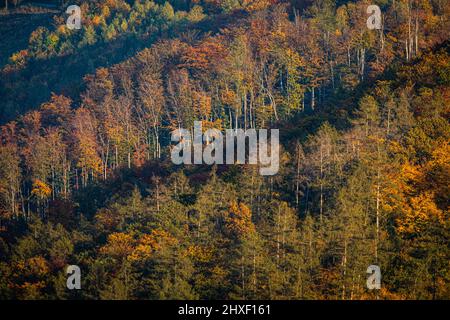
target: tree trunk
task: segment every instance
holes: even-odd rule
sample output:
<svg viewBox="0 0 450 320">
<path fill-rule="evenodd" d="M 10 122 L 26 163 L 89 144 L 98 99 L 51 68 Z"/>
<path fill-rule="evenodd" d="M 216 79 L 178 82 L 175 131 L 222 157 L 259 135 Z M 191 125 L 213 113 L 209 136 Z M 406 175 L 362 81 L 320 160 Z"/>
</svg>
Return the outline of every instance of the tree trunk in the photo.
<svg viewBox="0 0 450 320">
<path fill-rule="evenodd" d="M 345 293 L 346 289 L 345 280 L 347 269 L 346 271 L 347 265 L 347 241 L 345 238 L 344 243 L 344 253 L 342 262 L 343 270 L 343 274 L 342 291 L 342 295 L 341 297 L 343 301 L 345 298 Z"/>
<path fill-rule="evenodd" d="M 245 298 L 245 276 L 244 255 L 242 251 L 241 266 L 241 277 L 242 281 L 241 286 L 242 284 L 242 296 L 244 300 Z"/>
<path fill-rule="evenodd" d="M 419 27 L 418 22 L 418 13 L 416 13 L 415 26 L 415 55 L 417 56 L 419 52 L 418 43 L 418 31 Z"/>
<path fill-rule="evenodd" d="M 297 164 L 296 181 L 296 206 L 297 210 L 299 206 L 299 189 L 300 171 L 300 145 L 301 144 L 297 143 Z"/>
<path fill-rule="evenodd" d="M 377 176 L 377 183 L 376 202 L 376 226 L 375 245 L 375 261 L 378 262 L 378 255 L 379 235 L 379 220 L 380 196 L 380 169 L 378 169 Z"/>
<path fill-rule="evenodd" d="M 323 212 L 323 149 L 321 144 L 320 149 L 320 222 L 322 222 Z"/>
</svg>

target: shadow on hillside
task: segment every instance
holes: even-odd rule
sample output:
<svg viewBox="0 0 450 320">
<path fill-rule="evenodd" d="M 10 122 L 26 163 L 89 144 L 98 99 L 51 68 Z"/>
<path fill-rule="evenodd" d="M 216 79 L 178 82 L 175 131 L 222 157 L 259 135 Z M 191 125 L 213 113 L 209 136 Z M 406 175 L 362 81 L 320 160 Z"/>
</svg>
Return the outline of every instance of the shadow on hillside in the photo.
<svg viewBox="0 0 450 320">
<path fill-rule="evenodd" d="M 49 27 L 51 23 L 53 14 L 51 13 L 37 13 L 33 12 L 31 13 L 14 13 L 6 14 L 4 13 L 0 14 L 0 32 L 1 36 L 0 47 L 0 68 L 7 64 L 9 57 L 14 53 L 26 47 L 28 44 L 29 35 L 39 26 Z"/>
<path fill-rule="evenodd" d="M 128 36 L 117 40 L 79 49 L 75 53 L 65 56 L 55 57 L 45 60 L 36 60 L 30 61 L 26 68 L 6 74 L 3 74 L 0 80 L 0 95 L 3 105 L 0 116 L 0 121 L 3 123 L 13 119 L 27 111 L 38 107 L 39 105 L 48 100 L 52 92 L 59 94 L 63 94 L 76 100 L 83 84 L 82 80 L 85 75 L 94 72 L 97 67 L 106 67 L 119 62 L 134 54 L 135 52 L 143 47 L 147 39 L 138 39 L 132 36 Z"/>
<path fill-rule="evenodd" d="M 159 39 L 170 38 L 189 30 L 197 30 L 202 33 L 209 32 L 213 33 L 230 24 L 237 23 L 239 18 L 243 18 L 247 15 L 241 11 L 235 13 L 208 18 L 198 23 L 181 25 L 164 32 L 145 37 L 139 37 L 133 34 L 128 34 L 107 43 L 103 42 L 95 45 L 78 49 L 70 55 L 54 57 L 47 59 L 30 61 L 24 69 L 2 74 L 0 81 L 0 99 L 1 103 L 0 114 L 0 125 L 16 118 L 27 111 L 36 108 L 49 99 L 52 92 L 70 97 L 76 102 L 79 98 L 79 94 L 83 87 L 83 79 L 86 74 L 94 73 L 97 68 L 110 66 L 121 62 L 132 56 L 138 51 L 150 46 L 154 42 Z"/>
</svg>

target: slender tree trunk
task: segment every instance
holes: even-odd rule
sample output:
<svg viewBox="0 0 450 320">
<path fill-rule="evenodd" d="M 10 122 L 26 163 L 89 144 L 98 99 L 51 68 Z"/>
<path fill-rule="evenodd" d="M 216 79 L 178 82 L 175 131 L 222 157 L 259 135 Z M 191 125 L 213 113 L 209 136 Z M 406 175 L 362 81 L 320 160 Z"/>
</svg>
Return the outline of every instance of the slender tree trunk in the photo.
<svg viewBox="0 0 450 320">
<path fill-rule="evenodd" d="M 251 88 L 247 94 L 249 99 L 247 103 L 248 105 L 248 124 L 249 128 L 253 128 L 253 95 L 252 90 Z"/>
<path fill-rule="evenodd" d="M 247 105 L 247 93 L 244 89 L 243 101 L 244 117 L 244 130 L 248 129 L 247 128 L 247 108 L 248 110 Z"/>
<path fill-rule="evenodd" d="M 347 47 L 347 62 L 349 68 L 351 65 L 351 60 L 350 47 Z"/>
<path fill-rule="evenodd" d="M 277 267 L 277 271 L 280 264 L 280 227 L 281 222 L 280 219 L 281 219 L 280 212 L 280 208 L 278 208 L 277 231 L 276 241 L 277 243 L 276 255 Z"/>
<path fill-rule="evenodd" d="M 298 142 L 297 144 L 297 162 L 296 181 L 296 206 L 297 210 L 299 206 L 299 192 L 300 174 L 300 146 Z"/>
<path fill-rule="evenodd" d="M 244 255 L 242 251 L 241 264 L 241 276 L 242 284 L 241 282 L 242 290 L 242 294 L 244 300 L 245 298 L 245 276 Z"/>
<path fill-rule="evenodd" d="M 103 169 L 104 180 L 108 179 L 107 178 L 107 171 L 109 155 L 109 141 L 107 147 L 107 148 L 104 161 L 104 171 Z"/>
<path fill-rule="evenodd" d="M 156 184 L 156 196 L 157 208 L 157 212 L 161 211 L 160 210 L 160 204 L 159 189 L 159 179 Z"/>
<path fill-rule="evenodd" d="M 419 54 L 418 41 L 418 31 L 419 27 L 418 20 L 418 13 L 416 13 L 415 26 L 415 55 L 417 56 Z"/>
<path fill-rule="evenodd" d="M 118 147 L 116 143 L 115 145 L 115 168 L 118 168 L 119 164 L 119 159 L 118 161 L 119 157 L 118 152 Z"/>
<path fill-rule="evenodd" d="M 406 60 L 409 61 L 409 57 L 408 44 L 408 40 L 406 40 L 405 43 Z"/>
<path fill-rule="evenodd" d="M 78 170 L 79 169 L 75 168 L 75 187 L 77 191 L 79 188 L 79 183 Z"/>
<path fill-rule="evenodd" d="M 320 149 L 320 220 L 322 223 L 323 211 L 323 149 L 321 144 Z"/>
<path fill-rule="evenodd" d="M 385 42 L 384 39 L 384 15 L 382 15 L 381 27 L 380 34 L 380 40 L 381 48 L 380 52 L 383 53 L 384 49 Z"/>
<path fill-rule="evenodd" d="M 335 89 L 334 71 L 333 62 L 333 60 L 330 60 L 330 68 L 331 78 L 332 84 L 332 88 Z"/>
<path fill-rule="evenodd" d="M 410 0 L 408 0 L 408 4 L 407 2 L 408 8 L 408 47 L 409 57 L 411 58 L 412 55 L 411 54 L 412 49 L 411 42 L 411 4 Z"/>
<path fill-rule="evenodd" d="M 345 238 L 344 243 L 344 253 L 342 263 L 343 269 L 343 273 L 342 292 L 342 297 L 341 295 L 342 300 L 345 300 L 345 297 L 346 285 L 345 285 L 347 269 L 347 241 Z"/>
<path fill-rule="evenodd" d="M 51 186 L 52 184 L 52 200 L 55 200 L 55 170 L 53 165 L 51 165 L 51 169 L 52 181 Z"/>
<path fill-rule="evenodd" d="M 11 191 L 11 212 L 13 216 L 16 216 L 15 203 L 15 188 L 13 187 Z"/>
<path fill-rule="evenodd" d="M 257 281 L 256 264 L 256 247 L 254 244 L 253 257 L 253 286 L 254 290 L 253 290 L 256 295 L 257 290 L 256 285 L 257 287 Z"/>
<path fill-rule="evenodd" d="M 303 291 L 302 272 L 302 263 L 299 256 L 299 259 L 297 271 L 297 276 L 296 295 L 297 300 L 298 298 L 303 299 Z"/>
<path fill-rule="evenodd" d="M 378 169 L 377 174 L 377 180 L 376 203 L 376 226 L 375 245 L 375 261 L 378 262 L 378 255 L 379 235 L 379 218 L 380 214 L 379 210 L 380 206 L 380 169 Z"/>
<path fill-rule="evenodd" d="M 365 48 L 362 48 L 361 51 L 361 78 L 362 82 L 364 80 L 365 66 Z"/>
<path fill-rule="evenodd" d="M 352 282 L 350 294 L 350 300 L 353 300 L 354 293 L 355 283 L 355 278 L 356 277 L 352 276 Z"/>
<path fill-rule="evenodd" d="M 63 162 L 63 193 L 64 199 L 67 199 L 67 163 L 66 155 L 64 155 Z"/>
<path fill-rule="evenodd" d="M 390 118 L 391 110 L 392 109 L 388 108 L 387 123 L 387 136 L 389 136 L 390 132 Z"/>
</svg>

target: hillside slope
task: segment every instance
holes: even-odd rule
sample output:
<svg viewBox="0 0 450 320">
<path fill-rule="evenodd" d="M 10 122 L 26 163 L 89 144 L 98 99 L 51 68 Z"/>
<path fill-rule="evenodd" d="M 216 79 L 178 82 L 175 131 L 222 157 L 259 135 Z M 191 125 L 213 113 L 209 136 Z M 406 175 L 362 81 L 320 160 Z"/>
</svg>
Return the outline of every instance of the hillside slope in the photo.
<svg viewBox="0 0 450 320">
<path fill-rule="evenodd" d="M 108 0 L 89 7 L 89 39 L 97 42 L 90 44 L 61 27 L 40 32 L 43 40 L 28 48 L 24 59 L 5 68 L 4 72 L 31 75 L 39 60 L 53 72 L 52 62 L 71 58 L 87 64 L 91 54 L 106 63 L 84 77 L 85 68 L 74 70 L 79 83 L 69 98 L 57 92 L 40 105 L 2 126 L 0 138 L 0 299 L 448 299 L 450 295 L 449 251 L 450 103 L 450 48 L 448 36 L 448 9 L 431 0 L 412 4 L 407 1 L 384 2 L 385 30 L 367 30 L 366 2 L 313 1 L 300 13 L 288 3 L 263 1 L 199 3 L 203 9 L 182 2 L 158 3 L 137 0 L 132 6 L 120 0 Z M 280 129 L 279 171 L 273 176 L 261 176 L 258 165 L 243 164 L 223 165 L 175 165 L 170 158 L 172 129 L 191 129 L 195 120 L 222 132 L 227 129 Z M 65 268 L 72 263 L 83 269 L 82 290 L 67 291 Z M 382 271 L 382 290 L 367 290 L 366 269 L 375 263 Z M 140 39 L 128 56 L 123 45 L 132 39 Z M 16 92 L 17 87 L 6 77 L 9 92 Z M 79 57 L 68 44 L 87 53 Z M 46 78 L 45 67 L 35 77 Z"/>
</svg>

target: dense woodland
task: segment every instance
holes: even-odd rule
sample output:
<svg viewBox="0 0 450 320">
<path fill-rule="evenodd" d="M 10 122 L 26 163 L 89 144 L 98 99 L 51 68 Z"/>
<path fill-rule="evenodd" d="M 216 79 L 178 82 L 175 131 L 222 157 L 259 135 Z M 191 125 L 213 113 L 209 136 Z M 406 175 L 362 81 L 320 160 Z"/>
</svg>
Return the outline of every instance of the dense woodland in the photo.
<svg viewBox="0 0 450 320">
<path fill-rule="evenodd" d="M 198 0 L 192 1 L 98 0 L 82 2 L 83 29 L 68 30 L 64 10 L 29 35 L 28 45 L 17 50 L 2 67 L 0 85 L 1 126 L 0 139 L 0 299 L 450 299 L 449 241 L 450 113 L 450 6 L 447 0 L 364 0 L 354 1 Z M 170 159 L 170 133 L 174 128 L 191 128 L 195 120 L 202 120 L 204 128 L 280 128 L 280 172 L 273 176 L 260 176 L 257 165 L 173 165 Z M 82 269 L 82 290 L 66 289 L 66 266 L 76 264 Z M 366 268 L 373 263 L 381 267 L 382 290 L 368 290 Z M 382 29 L 367 29 L 367 5 L 378 4 L 382 11 Z"/>
</svg>

